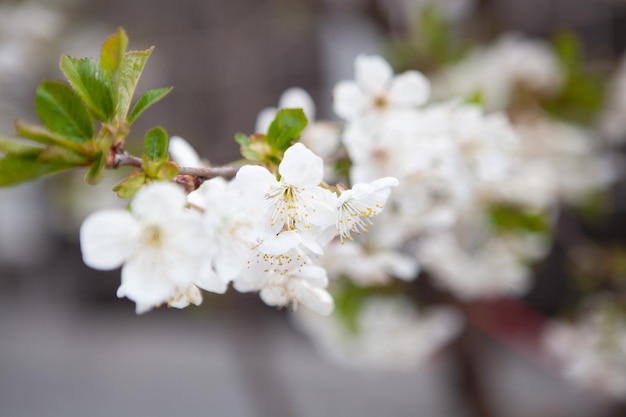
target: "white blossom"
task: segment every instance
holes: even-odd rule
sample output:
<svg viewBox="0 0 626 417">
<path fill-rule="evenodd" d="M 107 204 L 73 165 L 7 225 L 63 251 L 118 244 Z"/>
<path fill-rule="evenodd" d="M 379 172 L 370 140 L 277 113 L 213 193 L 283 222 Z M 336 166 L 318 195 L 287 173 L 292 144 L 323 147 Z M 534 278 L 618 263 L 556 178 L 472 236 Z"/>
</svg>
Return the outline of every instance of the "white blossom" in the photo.
<svg viewBox="0 0 626 417">
<path fill-rule="evenodd" d="M 183 306 L 191 302 L 198 304 L 201 300 L 193 286 L 222 294 L 227 288 L 209 269 L 203 267 L 203 257 L 205 248 L 208 244 L 199 215 L 185 208 L 186 201 L 184 192 L 173 184 L 157 182 L 146 186 L 138 192 L 130 206 L 130 211 L 120 210 L 106 210 L 95 212 L 84 221 L 80 231 L 81 248 L 84 262 L 92 268 L 106 270 L 122 267 L 122 281 L 117 293 L 119 297 L 126 297 L 136 302 L 138 314 L 165 303 L 175 306 Z"/>
</svg>

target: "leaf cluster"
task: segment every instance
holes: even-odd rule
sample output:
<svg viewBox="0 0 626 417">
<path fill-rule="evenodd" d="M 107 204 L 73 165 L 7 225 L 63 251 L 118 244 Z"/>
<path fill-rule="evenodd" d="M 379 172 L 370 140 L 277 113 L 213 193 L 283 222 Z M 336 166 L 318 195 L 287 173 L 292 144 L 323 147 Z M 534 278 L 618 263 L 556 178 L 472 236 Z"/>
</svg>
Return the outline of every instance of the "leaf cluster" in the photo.
<svg viewBox="0 0 626 417">
<path fill-rule="evenodd" d="M 106 167 L 114 163 L 115 152 L 122 149 L 133 122 L 149 107 L 165 96 L 172 88 L 165 88 L 147 91 L 131 108 L 132 101 L 138 81 L 153 48 L 142 51 L 127 51 L 128 37 L 121 27 L 106 40 L 102 46 L 99 59 L 62 56 L 60 67 L 67 81 L 43 81 L 37 88 L 35 98 L 35 108 L 43 127 L 19 120 L 16 125 L 16 133 L 20 138 L 0 138 L 0 186 L 9 186 L 41 177 L 45 175 L 78 167 L 88 167 L 85 180 L 93 185 L 100 180 Z"/>
</svg>

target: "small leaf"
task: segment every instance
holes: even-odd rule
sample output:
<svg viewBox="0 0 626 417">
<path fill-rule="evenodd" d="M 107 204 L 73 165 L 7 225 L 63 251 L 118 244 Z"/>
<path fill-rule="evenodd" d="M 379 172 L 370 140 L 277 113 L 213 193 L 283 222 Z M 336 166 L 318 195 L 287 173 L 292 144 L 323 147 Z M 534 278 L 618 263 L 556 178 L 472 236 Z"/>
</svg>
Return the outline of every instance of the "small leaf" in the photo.
<svg viewBox="0 0 626 417">
<path fill-rule="evenodd" d="M 168 137 L 166 131 L 160 127 L 156 127 L 149 130 L 146 134 L 144 140 L 144 147 L 143 160 L 146 165 L 151 162 L 161 163 L 166 161 L 169 159 L 167 151 L 168 151 Z"/>
<path fill-rule="evenodd" d="M 69 85 L 56 81 L 44 81 L 39 86 L 36 92 L 35 105 L 37 113 L 45 126 L 51 131 L 57 133 L 78 143 L 82 143 L 92 138 L 94 134 L 94 129 L 91 117 L 82 100 Z"/>
<path fill-rule="evenodd" d="M 295 142 L 298 140 L 301 133 L 307 125 L 307 119 L 302 109 L 282 109 L 277 114 L 270 126 L 267 135 L 267 142 L 274 150 L 284 151 Z"/>
<path fill-rule="evenodd" d="M 162 180 L 171 180 L 175 178 L 178 174 L 179 170 L 177 165 L 171 161 L 167 161 L 159 166 L 157 173 L 157 179 Z"/>
<path fill-rule="evenodd" d="M 39 160 L 51 162 L 66 163 L 73 166 L 85 166 L 90 164 L 91 160 L 83 155 L 78 154 L 70 150 L 63 148 L 55 146 L 48 146 L 39 156 Z"/>
<path fill-rule="evenodd" d="M 115 100 L 116 104 L 115 113 L 117 120 L 121 121 L 125 119 L 129 109 L 135 89 L 144 67 L 148 59 L 152 52 L 153 48 L 143 51 L 133 51 L 126 53 L 115 75 Z"/>
<path fill-rule="evenodd" d="M 128 38 L 125 32 L 121 27 L 116 32 L 106 39 L 102 47 L 100 57 L 100 64 L 103 69 L 112 72 L 116 72 L 120 65 L 124 57 L 128 43 Z"/>
<path fill-rule="evenodd" d="M 131 111 L 127 119 L 128 123 L 132 123 L 149 107 L 167 95 L 172 89 L 171 87 L 164 88 L 151 90 L 144 93 L 135 105 Z"/>
<path fill-rule="evenodd" d="M 115 110 L 114 99 L 113 81 L 111 78 L 111 73 L 102 69 L 98 61 L 91 58 L 76 58 L 69 56 L 64 56 L 61 60 L 60 67 L 72 87 L 87 105 L 97 119 L 103 122 L 111 120 Z"/>
<path fill-rule="evenodd" d="M 103 176 L 106 165 L 108 152 L 104 151 L 100 151 L 96 153 L 94 161 L 87 172 L 85 176 L 85 180 L 88 184 L 93 185 L 99 183 Z"/>
<path fill-rule="evenodd" d="M 73 167 L 72 165 L 61 163 L 51 163 L 38 160 L 32 157 L 24 157 L 11 156 L 0 159 L 0 187 L 11 186 L 27 181 L 34 180 L 46 175 L 62 171 Z"/>
<path fill-rule="evenodd" d="M 113 189 L 119 197 L 124 198 L 130 198 L 146 184 L 148 180 L 145 174 L 137 171 L 134 172 L 127 178 L 118 183 Z"/>
<path fill-rule="evenodd" d="M 248 135 L 241 133 L 236 133 L 235 136 L 235 141 L 241 146 L 248 146 L 249 143 L 249 139 Z"/>
<path fill-rule="evenodd" d="M 16 132 L 23 137 L 45 145 L 53 145 L 72 150 L 76 152 L 87 156 L 91 155 L 88 146 L 77 143 L 57 134 L 42 128 L 42 127 L 19 120 L 16 123 Z"/>
<path fill-rule="evenodd" d="M 36 159 L 46 148 L 32 146 L 17 140 L 5 138 L 0 137 L 0 152 L 8 156 L 28 158 Z"/>
</svg>

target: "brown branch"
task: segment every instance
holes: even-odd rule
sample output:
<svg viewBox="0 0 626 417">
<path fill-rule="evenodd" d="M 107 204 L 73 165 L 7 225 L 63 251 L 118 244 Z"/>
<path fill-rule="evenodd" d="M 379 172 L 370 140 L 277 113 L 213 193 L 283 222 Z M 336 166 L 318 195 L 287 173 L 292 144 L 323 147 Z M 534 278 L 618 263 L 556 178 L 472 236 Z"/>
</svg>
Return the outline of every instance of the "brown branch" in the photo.
<svg viewBox="0 0 626 417">
<path fill-rule="evenodd" d="M 223 166 L 221 167 L 203 167 L 199 168 L 189 167 L 179 167 L 179 175 L 189 175 L 201 178 L 210 178 L 222 176 L 223 177 L 232 177 L 236 175 L 240 167 L 230 166 Z M 141 159 L 135 156 L 125 153 L 119 153 L 115 155 L 113 167 L 115 168 L 121 166 L 132 166 L 140 168 L 143 168 L 143 164 Z"/>
</svg>

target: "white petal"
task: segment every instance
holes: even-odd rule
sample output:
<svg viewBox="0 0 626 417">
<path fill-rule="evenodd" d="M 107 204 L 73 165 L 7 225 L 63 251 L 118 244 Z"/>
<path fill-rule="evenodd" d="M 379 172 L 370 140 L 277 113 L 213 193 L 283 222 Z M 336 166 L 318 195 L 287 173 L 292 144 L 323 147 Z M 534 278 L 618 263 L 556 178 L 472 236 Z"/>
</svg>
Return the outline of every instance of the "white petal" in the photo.
<svg viewBox="0 0 626 417">
<path fill-rule="evenodd" d="M 258 115 L 256 121 L 255 128 L 255 132 L 260 133 L 266 134 L 267 133 L 272 122 L 276 116 L 278 109 L 274 107 L 269 107 L 271 108 L 266 108 L 261 111 Z"/>
<path fill-rule="evenodd" d="M 334 301 L 331 295 L 327 291 L 322 288 L 316 287 L 303 280 L 298 280 L 298 291 L 297 291 L 299 300 L 305 307 L 323 316 L 329 316 L 334 311 Z"/>
<path fill-rule="evenodd" d="M 324 173 L 324 166 L 322 158 L 316 155 L 301 143 L 296 143 L 285 151 L 283 160 L 279 166 L 279 172 L 284 181 L 288 184 L 300 187 L 313 187 L 318 185 L 322 182 Z"/>
<path fill-rule="evenodd" d="M 304 89 L 297 87 L 293 87 L 286 90 L 282 95 L 279 102 L 279 108 L 301 108 L 304 112 L 308 120 L 309 124 L 313 123 L 315 119 L 315 105 L 311 97 Z"/>
<path fill-rule="evenodd" d="M 225 293 L 227 289 L 227 285 L 210 267 L 210 263 L 206 262 L 204 266 L 199 273 L 197 279 L 196 277 L 193 281 L 194 284 L 203 289 L 210 292 L 221 294 Z"/>
<path fill-rule="evenodd" d="M 263 199 L 271 187 L 277 184 L 276 178 L 265 167 L 251 165 L 247 165 L 240 168 L 232 184 L 235 191 L 242 193 L 243 196 L 259 199 Z"/>
<path fill-rule="evenodd" d="M 304 280 L 316 287 L 325 288 L 328 284 L 328 279 L 327 274 L 325 269 L 319 266 L 312 265 L 310 266 L 306 266 L 302 268 L 302 273 L 298 275 Z"/>
<path fill-rule="evenodd" d="M 197 306 L 202 303 L 202 295 L 199 289 L 194 285 L 190 285 L 184 290 L 176 289 L 176 293 L 168 300 L 168 306 L 180 309 L 187 307 L 188 305 L 192 303 Z"/>
<path fill-rule="evenodd" d="M 333 94 L 333 109 L 338 116 L 347 120 L 355 120 L 363 114 L 367 107 L 368 103 L 368 99 L 364 92 L 359 87 L 357 84 L 351 81 L 341 81 L 334 87 Z"/>
<path fill-rule="evenodd" d="M 375 55 L 359 55 L 355 61 L 355 78 L 358 85 L 365 91 L 371 95 L 379 95 L 386 91 L 393 76 L 393 70 L 386 60 L 379 56 Z"/>
<path fill-rule="evenodd" d="M 175 293 L 176 289 L 174 285 L 168 278 L 159 251 L 151 250 L 143 250 L 136 253 L 132 258 L 127 261 L 122 270 L 122 281 L 117 293 L 118 297 L 126 297 L 134 301 L 138 304 L 156 306 L 165 302 Z"/>
<path fill-rule="evenodd" d="M 286 231 L 272 237 L 266 238 L 259 247 L 259 249 L 262 253 L 274 256 L 284 254 L 290 250 L 294 249 L 301 241 L 301 238 L 298 232 L 294 231 Z"/>
<path fill-rule="evenodd" d="M 200 157 L 193 147 L 184 139 L 178 136 L 172 136 L 169 140 L 169 144 L 168 149 L 172 160 L 176 162 L 180 166 L 198 168 L 203 166 Z"/>
<path fill-rule="evenodd" d="M 286 305 L 289 301 L 286 293 L 284 288 L 280 286 L 274 286 L 268 287 L 262 289 L 259 293 L 260 298 L 269 306 L 282 306 Z"/>
<path fill-rule="evenodd" d="M 83 260 L 91 268 L 103 270 L 114 269 L 122 265 L 125 260 L 131 256 L 139 242 L 140 232 L 139 223 L 128 212 L 121 210 L 106 210 L 96 212 L 87 217 L 81 226 L 80 233 L 80 242 Z"/>
<path fill-rule="evenodd" d="M 419 72 L 415 71 L 408 71 L 400 75 L 396 76 L 393 80 L 390 88 L 389 97 L 390 102 L 395 105 L 408 106 L 413 105 L 418 106 L 426 103 L 430 95 L 430 84 L 427 78 Z"/>
<path fill-rule="evenodd" d="M 167 218 L 173 213 L 180 212 L 186 204 L 186 196 L 182 188 L 172 183 L 166 182 L 155 182 L 146 186 L 138 192 L 131 204 L 131 210 L 138 217 L 149 221 L 154 220 L 159 221 Z"/>
</svg>

